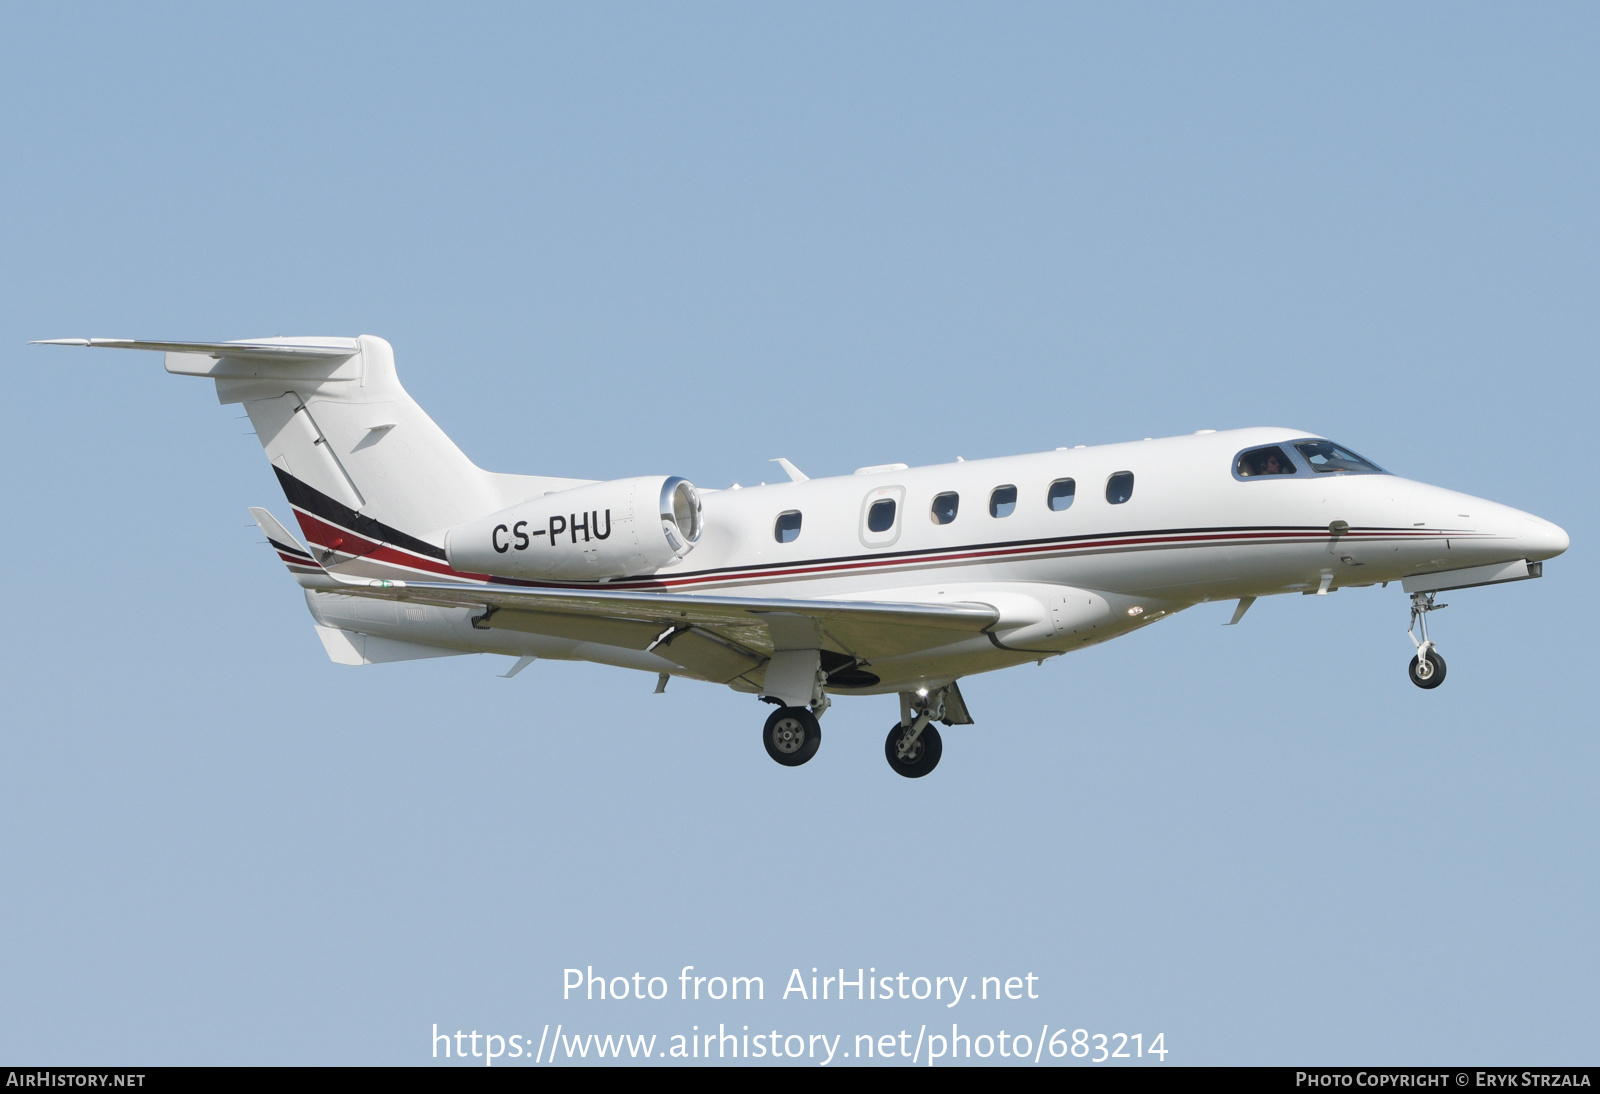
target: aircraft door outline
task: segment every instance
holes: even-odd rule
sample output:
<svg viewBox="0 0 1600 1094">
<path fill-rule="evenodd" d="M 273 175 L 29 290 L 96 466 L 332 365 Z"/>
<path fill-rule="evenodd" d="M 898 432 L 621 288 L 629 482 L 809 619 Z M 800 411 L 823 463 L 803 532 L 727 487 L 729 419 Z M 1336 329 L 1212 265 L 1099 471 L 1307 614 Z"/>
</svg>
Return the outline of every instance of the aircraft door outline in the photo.
<svg viewBox="0 0 1600 1094">
<path fill-rule="evenodd" d="M 903 523 L 905 489 L 901 486 L 886 486 L 870 491 L 863 500 L 858 527 L 860 542 L 870 548 L 879 548 L 893 545 L 899 540 Z"/>
</svg>

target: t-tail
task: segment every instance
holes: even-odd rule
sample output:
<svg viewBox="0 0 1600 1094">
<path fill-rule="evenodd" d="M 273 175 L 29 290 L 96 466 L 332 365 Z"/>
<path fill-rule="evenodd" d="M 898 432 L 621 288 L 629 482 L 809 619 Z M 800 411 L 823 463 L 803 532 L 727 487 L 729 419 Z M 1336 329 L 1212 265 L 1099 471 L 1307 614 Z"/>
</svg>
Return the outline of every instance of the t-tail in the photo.
<svg viewBox="0 0 1600 1094">
<path fill-rule="evenodd" d="M 445 548 L 447 531 L 538 495 L 585 484 L 585 480 L 494 473 L 478 468 L 405 391 L 397 378 L 391 345 L 382 338 L 364 335 L 356 338 L 283 337 L 214 343 L 108 339 L 55 339 L 44 344 L 162 351 L 168 373 L 213 379 L 221 404 L 243 403 L 309 547 L 310 563 L 341 575 L 359 577 L 464 577 L 448 565 Z M 305 561 L 280 541 L 273 544 L 298 579 L 312 577 Z"/>
</svg>

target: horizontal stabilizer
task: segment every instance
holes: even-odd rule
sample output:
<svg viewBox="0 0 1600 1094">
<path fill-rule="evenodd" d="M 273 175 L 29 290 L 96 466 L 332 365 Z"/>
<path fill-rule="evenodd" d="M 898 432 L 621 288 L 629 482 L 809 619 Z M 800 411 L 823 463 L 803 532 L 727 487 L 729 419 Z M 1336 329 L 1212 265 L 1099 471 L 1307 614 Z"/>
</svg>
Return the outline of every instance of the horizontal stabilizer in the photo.
<svg viewBox="0 0 1600 1094">
<path fill-rule="evenodd" d="M 356 380 L 361 377 L 361 345 L 358 339 L 333 337 L 278 337 L 224 342 L 194 342 L 155 340 L 90 338 L 40 340 L 30 344 L 156 351 L 165 353 L 164 366 L 170 374 L 209 378 L 219 381 L 219 398 L 232 402 L 248 396 L 236 390 L 224 398 L 224 391 L 229 381 L 265 380 L 315 386 Z"/>
<path fill-rule="evenodd" d="M 333 663 L 356 666 L 410 660 L 462 655 L 465 651 L 394 640 L 316 624 L 315 629 Z"/>
<path fill-rule="evenodd" d="M 66 338 L 33 341 L 29 344 L 54 345 L 140 350 L 287 363 L 300 362 L 309 363 L 348 358 L 359 352 L 357 340 L 348 338 L 280 338 L 218 342 L 199 342 L 98 338 Z"/>
</svg>

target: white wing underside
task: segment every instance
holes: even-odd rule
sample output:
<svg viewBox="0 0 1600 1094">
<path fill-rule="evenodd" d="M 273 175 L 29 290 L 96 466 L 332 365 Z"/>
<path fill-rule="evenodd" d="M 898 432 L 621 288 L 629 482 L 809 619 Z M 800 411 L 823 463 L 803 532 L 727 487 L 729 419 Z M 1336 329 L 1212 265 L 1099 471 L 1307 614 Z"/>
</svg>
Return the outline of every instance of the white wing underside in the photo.
<svg viewBox="0 0 1600 1094">
<path fill-rule="evenodd" d="M 908 604 L 838 600 L 791 600 L 686 594 L 615 592 L 419 582 L 359 582 L 336 577 L 339 592 L 350 595 L 450 607 L 478 608 L 489 614 L 483 626 L 574 637 L 637 649 L 654 648 L 670 659 L 690 654 L 699 639 L 710 639 L 737 653 L 742 651 L 752 664 L 781 649 L 827 649 L 864 662 L 939 648 L 982 634 L 999 620 L 1000 613 L 991 605 L 978 603 Z"/>
</svg>

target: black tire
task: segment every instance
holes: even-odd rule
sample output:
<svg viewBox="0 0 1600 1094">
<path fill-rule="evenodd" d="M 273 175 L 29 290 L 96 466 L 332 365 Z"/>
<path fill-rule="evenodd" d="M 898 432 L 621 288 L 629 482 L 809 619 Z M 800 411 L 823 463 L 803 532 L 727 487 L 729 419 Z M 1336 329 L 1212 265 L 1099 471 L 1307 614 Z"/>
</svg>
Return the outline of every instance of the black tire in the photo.
<svg viewBox="0 0 1600 1094">
<path fill-rule="evenodd" d="M 804 707 L 782 707 L 772 713 L 767 720 L 763 732 L 763 742 L 770 757 L 781 765 L 793 767 L 804 764 L 816 754 L 820 745 L 820 726 L 816 717 Z"/>
<path fill-rule="evenodd" d="M 1418 688 L 1433 689 L 1443 683 L 1446 673 L 1446 665 L 1444 659 L 1438 655 L 1436 651 L 1430 649 L 1426 655 L 1428 664 L 1425 669 L 1419 662 L 1419 657 L 1414 657 L 1408 668 L 1410 679 Z"/>
<path fill-rule="evenodd" d="M 886 739 L 885 752 L 888 763 L 896 773 L 908 778 L 919 778 L 933 771 L 938 764 L 942 755 L 942 739 L 937 729 L 931 723 L 923 729 L 913 747 L 913 754 L 904 760 L 900 758 L 898 752 L 899 743 L 909 728 L 896 723 L 892 726 Z"/>
</svg>

